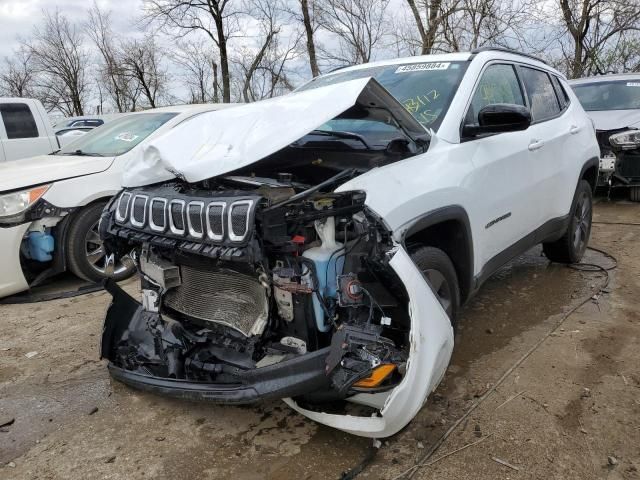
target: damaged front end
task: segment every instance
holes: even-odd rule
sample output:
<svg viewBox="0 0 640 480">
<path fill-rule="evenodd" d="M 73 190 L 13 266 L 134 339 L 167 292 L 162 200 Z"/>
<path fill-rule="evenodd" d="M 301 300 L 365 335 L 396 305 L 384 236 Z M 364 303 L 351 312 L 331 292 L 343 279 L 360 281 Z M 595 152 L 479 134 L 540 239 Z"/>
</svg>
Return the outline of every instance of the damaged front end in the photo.
<svg viewBox="0 0 640 480">
<path fill-rule="evenodd" d="M 171 184 L 160 187 L 124 191 L 106 210 L 101 223 L 102 233 L 115 253 L 132 250 L 142 277 L 142 303 L 137 302 L 111 281 L 105 286 L 115 299 L 107 312 L 101 354 L 109 359 L 112 376 L 130 385 L 187 398 L 199 398 L 224 403 L 248 403 L 268 398 L 303 397 L 309 402 L 345 399 L 358 393 L 388 391 L 399 383 L 406 368 L 410 331 L 406 292 L 388 263 L 395 249 L 389 233 L 365 208 L 362 192 L 324 193 L 319 191 L 296 198 L 292 185 L 270 181 L 270 186 L 227 190 L 221 185 L 206 190 Z"/>
<path fill-rule="evenodd" d="M 615 168 L 609 183 L 613 187 L 624 187 L 636 189 L 640 189 L 640 130 L 634 129 L 624 129 L 610 136 L 608 139 L 615 156 Z M 632 194 L 632 199 L 637 201 L 640 200 L 640 195 Z"/>
</svg>

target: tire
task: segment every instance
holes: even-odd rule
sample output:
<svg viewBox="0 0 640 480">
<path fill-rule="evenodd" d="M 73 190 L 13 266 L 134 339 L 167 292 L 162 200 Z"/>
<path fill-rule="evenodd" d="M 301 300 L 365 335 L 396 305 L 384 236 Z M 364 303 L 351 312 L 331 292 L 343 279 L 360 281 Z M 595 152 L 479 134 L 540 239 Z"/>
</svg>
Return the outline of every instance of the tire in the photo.
<svg viewBox="0 0 640 480">
<path fill-rule="evenodd" d="M 580 262 L 588 245 L 592 222 L 592 215 L 593 207 L 591 186 L 587 181 L 581 180 L 578 184 L 570 214 L 570 219 L 568 227 L 563 237 L 556 241 L 543 243 L 543 251 L 547 258 L 552 262 L 569 264 Z"/>
<path fill-rule="evenodd" d="M 443 251 L 434 247 L 424 246 L 417 248 L 411 252 L 411 257 L 424 276 L 449 317 L 451 324 L 455 327 L 460 306 L 460 301 L 461 295 L 457 276 L 455 268 L 448 255 Z"/>
<path fill-rule="evenodd" d="M 107 276 L 104 271 L 106 267 L 106 257 L 97 230 L 97 224 L 105 205 L 104 203 L 96 203 L 88 206 L 79 211 L 71 221 L 67 234 L 67 252 L 66 259 L 68 269 L 74 274 L 84 280 L 97 283 L 103 281 Z M 125 257 L 114 265 L 114 274 L 110 277 L 117 281 L 129 278 L 135 271 L 135 266 L 131 260 Z"/>
<path fill-rule="evenodd" d="M 640 186 L 635 186 L 630 188 L 630 200 L 634 202 L 640 202 Z"/>
</svg>

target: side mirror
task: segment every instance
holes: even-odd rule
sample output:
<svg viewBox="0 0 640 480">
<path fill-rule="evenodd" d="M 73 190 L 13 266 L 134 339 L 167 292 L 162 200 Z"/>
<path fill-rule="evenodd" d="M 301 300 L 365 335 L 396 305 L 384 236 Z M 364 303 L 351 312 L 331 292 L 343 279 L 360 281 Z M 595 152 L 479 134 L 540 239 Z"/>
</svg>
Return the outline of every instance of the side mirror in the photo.
<svg viewBox="0 0 640 480">
<path fill-rule="evenodd" d="M 530 110 L 526 107 L 514 104 L 491 104 L 482 108 L 478 114 L 478 125 L 464 125 L 462 134 L 466 137 L 484 134 L 489 134 L 509 132 L 526 130 L 530 126 L 532 118 Z"/>
</svg>

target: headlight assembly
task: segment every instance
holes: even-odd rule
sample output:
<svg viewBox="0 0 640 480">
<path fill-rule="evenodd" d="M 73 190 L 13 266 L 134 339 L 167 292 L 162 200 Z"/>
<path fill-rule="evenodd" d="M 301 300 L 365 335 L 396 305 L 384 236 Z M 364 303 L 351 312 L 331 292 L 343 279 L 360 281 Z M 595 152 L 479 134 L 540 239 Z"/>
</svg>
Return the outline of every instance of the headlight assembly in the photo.
<svg viewBox="0 0 640 480">
<path fill-rule="evenodd" d="M 0 195 L 0 219 L 5 219 L 9 217 L 13 217 L 21 214 L 28 210 L 31 206 L 45 194 L 51 185 L 43 185 L 20 191 Z"/>
<path fill-rule="evenodd" d="M 640 148 L 640 130 L 630 130 L 609 136 L 609 141 L 611 145 L 614 149 L 621 150 L 631 150 Z"/>
</svg>

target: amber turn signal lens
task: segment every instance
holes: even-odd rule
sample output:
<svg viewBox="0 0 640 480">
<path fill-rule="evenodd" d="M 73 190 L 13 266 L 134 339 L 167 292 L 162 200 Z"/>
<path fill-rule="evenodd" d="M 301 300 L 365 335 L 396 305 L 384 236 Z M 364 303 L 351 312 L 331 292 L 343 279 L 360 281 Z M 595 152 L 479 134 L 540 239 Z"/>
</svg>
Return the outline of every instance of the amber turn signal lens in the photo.
<svg viewBox="0 0 640 480">
<path fill-rule="evenodd" d="M 373 388 L 378 386 L 396 369 L 396 365 L 392 364 L 381 364 L 373 370 L 370 376 L 362 379 L 358 381 L 353 384 L 354 387 L 365 388 Z"/>
<path fill-rule="evenodd" d="M 31 204 L 38 200 L 45 192 L 49 189 L 50 185 L 46 185 L 44 186 L 36 187 L 28 191 L 29 199 L 29 204 Z"/>
</svg>

